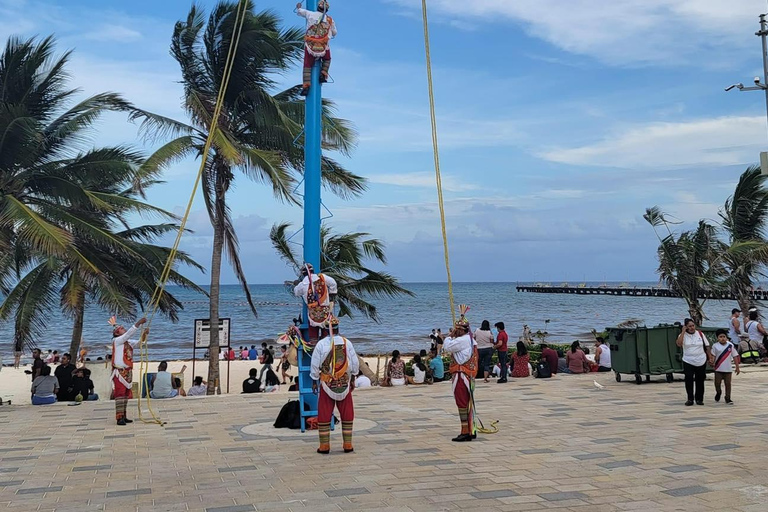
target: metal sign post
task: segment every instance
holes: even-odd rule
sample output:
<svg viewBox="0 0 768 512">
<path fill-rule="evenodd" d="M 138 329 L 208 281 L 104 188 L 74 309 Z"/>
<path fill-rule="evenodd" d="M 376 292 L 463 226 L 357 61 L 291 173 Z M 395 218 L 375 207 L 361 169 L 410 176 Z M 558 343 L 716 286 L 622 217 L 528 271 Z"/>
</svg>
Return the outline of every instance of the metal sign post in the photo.
<svg viewBox="0 0 768 512">
<path fill-rule="evenodd" d="M 195 374 L 196 349 L 206 349 L 210 347 L 210 337 L 211 325 L 209 319 L 196 319 L 194 322 L 194 336 L 192 368 L 193 375 L 192 379 L 194 382 Z M 231 318 L 219 318 L 219 346 L 227 348 L 227 368 L 228 372 L 227 379 L 227 394 L 230 390 L 230 376 L 231 372 L 229 354 L 230 346 Z M 210 352 L 208 360 L 210 366 Z"/>
</svg>

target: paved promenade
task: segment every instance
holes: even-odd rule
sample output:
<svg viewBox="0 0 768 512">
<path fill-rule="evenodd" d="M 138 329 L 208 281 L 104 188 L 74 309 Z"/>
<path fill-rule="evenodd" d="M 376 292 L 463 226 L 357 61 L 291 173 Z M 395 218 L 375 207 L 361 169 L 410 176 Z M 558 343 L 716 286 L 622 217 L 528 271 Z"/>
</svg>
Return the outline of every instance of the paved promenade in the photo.
<svg viewBox="0 0 768 512">
<path fill-rule="evenodd" d="M 340 427 L 332 434 L 332 455 L 316 455 L 316 435 L 270 428 L 286 395 L 230 396 L 153 402 L 168 425 L 115 426 L 111 402 L 86 403 L 80 406 L 1 406 L 0 416 L 0 511 L 94 511 L 182 511 L 235 512 L 261 510 L 322 511 L 355 510 L 438 510 L 527 511 L 557 509 L 567 511 L 765 511 L 768 494 L 766 478 L 768 435 L 768 372 L 751 369 L 735 379 L 735 406 L 715 404 L 709 387 L 705 406 L 684 407 L 683 383 L 617 384 L 609 374 L 596 377 L 607 389 L 600 391 L 593 384 L 594 376 L 515 380 L 505 385 L 479 383 L 476 395 L 479 412 L 484 421 L 499 419 L 501 432 L 464 445 L 449 442 L 460 430 L 448 383 L 407 388 L 362 390 L 356 393 L 356 453 L 342 454 Z"/>
</svg>

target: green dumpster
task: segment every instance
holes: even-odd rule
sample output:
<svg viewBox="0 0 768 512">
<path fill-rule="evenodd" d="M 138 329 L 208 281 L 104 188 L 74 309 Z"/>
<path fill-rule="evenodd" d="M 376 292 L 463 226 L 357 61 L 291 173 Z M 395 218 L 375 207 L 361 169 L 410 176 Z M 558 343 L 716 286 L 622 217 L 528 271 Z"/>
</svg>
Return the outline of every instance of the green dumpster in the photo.
<svg viewBox="0 0 768 512">
<path fill-rule="evenodd" d="M 611 349 L 612 368 L 616 375 L 617 382 L 621 382 L 623 374 L 634 376 L 636 384 L 641 384 L 644 376 L 647 382 L 651 376 L 664 375 L 669 383 L 674 380 L 674 373 L 683 373 L 682 349 L 676 345 L 676 340 L 681 330 L 680 325 L 663 324 L 652 328 L 643 327 L 631 328 L 608 328 L 609 337 L 606 341 Z M 716 341 L 715 332 L 717 328 L 705 327 L 700 329 L 712 345 Z"/>
</svg>

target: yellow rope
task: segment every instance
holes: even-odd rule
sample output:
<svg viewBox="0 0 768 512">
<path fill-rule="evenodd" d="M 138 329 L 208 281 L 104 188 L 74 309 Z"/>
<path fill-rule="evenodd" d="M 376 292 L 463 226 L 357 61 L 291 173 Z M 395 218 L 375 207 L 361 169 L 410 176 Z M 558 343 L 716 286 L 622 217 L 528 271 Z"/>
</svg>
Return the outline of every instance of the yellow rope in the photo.
<svg viewBox="0 0 768 512">
<path fill-rule="evenodd" d="M 215 106 L 207 140 L 201 156 L 201 162 L 187 207 L 181 221 L 177 235 L 149 305 L 151 313 L 148 317 L 148 321 L 140 339 L 140 365 L 139 380 L 144 384 L 144 389 L 148 389 L 147 373 L 148 369 L 148 355 L 147 338 L 152 321 L 159 308 L 160 302 L 172 270 L 174 261 L 178 253 L 179 246 L 202 178 L 218 125 L 225 96 L 229 83 L 235 58 L 247 11 L 247 0 L 239 0 L 233 31 L 232 41 L 228 53 L 221 84 Z M 164 424 L 153 411 L 151 404 L 151 399 L 148 392 L 146 399 L 148 408 L 153 420 L 144 420 L 141 408 L 141 390 L 138 399 L 138 417 L 142 422 Z"/>
<path fill-rule="evenodd" d="M 445 264 L 447 275 L 449 299 L 452 318 L 452 322 L 456 323 L 456 317 L 450 263 L 447 231 L 446 224 L 439 156 L 438 135 L 436 119 L 430 49 L 429 29 L 427 11 L 427 4 L 426 0 L 422 0 L 422 10 L 428 83 L 431 121 L 435 170 L 441 225 L 444 249 Z"/>
</svg>

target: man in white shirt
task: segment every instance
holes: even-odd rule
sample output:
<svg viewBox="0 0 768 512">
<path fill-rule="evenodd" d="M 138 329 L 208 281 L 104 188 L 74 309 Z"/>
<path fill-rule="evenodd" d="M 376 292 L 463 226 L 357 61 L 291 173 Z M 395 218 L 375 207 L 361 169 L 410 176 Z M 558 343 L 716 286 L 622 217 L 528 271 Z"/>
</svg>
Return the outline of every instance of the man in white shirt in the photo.
<svg viewBox="0 0 768 512">
<path fill-rule="evenodd" d="M 307 96 L 311 83 L 311 71 L 317 59 L 321 60 L 322 64 L 320 80 L 321 84 L 327 82 L 331 59 L 331 53 L 329 45 L 330 38 L 336 38 L 337 32 L 335 22 L 327 13 L 329 9 L 329 2 L 325 0 L 320 0 L 316 11 L 309 11 L 302 8 L 302 2 L 297 3 L 296 13 L 307 20 L 307 26 L 305 38 L 305 52 L 303 68 L 303 82 L 301 95 Z"/>
<path fill-rule="evenodd" d="M 456 404 L 458 408 L 461 424 L 461 434 L 451 440 L 455 442 L 465 442 L 472 441 L 476 436 L 474 424 L 474 407 L 472 397 L 474 386 L 474 381 L 478 366 L 478 355 L 477 346 L 470 334 L 469 322 L 465 319 L 466 308 L 444 342 L 443 350 L 451 355 L 452 360 L 449 370 L 452 376 L 452 385 Z"/>
<path fill-rule="evenodd" d="M 140 341 L 130 339 L 138 330 L 140 326 L 146 323 L 146 318 L 141 318 L 127 330 L 121 325 L 117 324 L 116 317 L 112 317 L 109 322 L 113 327 L 112 352 L 112 375 L 113 395 L 115 403 L 117 425 L 123 426 L 133 421 L 126 418 L 127 402 L 132 396 L 133 349 Z"/>
<path fill-rule="evenodd" d="M 332 316 L 325 325 L 333 332 L 318 342 L 312 353 L 310 376 L 313 382 L 313 391 L 319 393 L 318 402 L 318 425 L 320 445 L 317 452 L 323 454 L 330 454 L 330 429 L 334 408 L 338 409 L 342 424 L 343 448 L 345 453 L 353 452 L 352 437 L 354 410 L 352 392 L 355 386 L 354 378 L 360 371 L 358 358 L 351 342 L 345 338 L 337 334 L 338 320 Z"/>
</svg>

